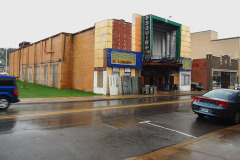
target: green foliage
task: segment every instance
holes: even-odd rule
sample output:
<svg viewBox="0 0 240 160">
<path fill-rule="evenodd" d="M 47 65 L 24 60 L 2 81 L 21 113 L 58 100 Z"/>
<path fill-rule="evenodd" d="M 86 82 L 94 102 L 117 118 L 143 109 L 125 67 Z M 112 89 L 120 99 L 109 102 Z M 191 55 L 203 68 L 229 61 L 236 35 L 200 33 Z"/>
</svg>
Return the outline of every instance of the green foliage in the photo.
<svg viewBox="0 0 240 160">
<path fill-rule="evenodd" d="M 38 98 L 57 97 L 77 97 L 90 96 L 94 96 L 98 95 L 91 92 L 89 92 L 73 89 L 58 89 L 50 87 L 32 83 L 25 82 L 17 80 L 17 85 L 19 93 L 19 98 Z"/>
</svg>

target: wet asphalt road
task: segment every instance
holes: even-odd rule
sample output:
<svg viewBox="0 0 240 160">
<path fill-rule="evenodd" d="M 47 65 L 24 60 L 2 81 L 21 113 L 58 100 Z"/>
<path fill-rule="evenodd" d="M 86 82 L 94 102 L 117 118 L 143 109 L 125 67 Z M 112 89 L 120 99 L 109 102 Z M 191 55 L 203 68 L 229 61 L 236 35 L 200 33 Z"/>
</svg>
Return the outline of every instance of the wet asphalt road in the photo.
<svg viewBox="0 0 240 160">
<path fill-rule="evenodd" d="M 73 160 L 77 159 L 86 160 L 112 160 L 125 159 L 131 157 L 137 157 L 162 148 L 172 145 L 212 132 L 231 126 L 232 125 L 224 120 L 211 118 L 199 118 L 191 111 L 191 96 L 168 96 L 157 98 L 133 99 L 74 103 L 49 104 L 29 105 L 11 105 L 8 111 L 0 112 L 0 160 L 31 159 L 31 160 L 40 159 L 44 159 Z M 148 103 L 159 103 L 150 107 Z"/>
</svg>

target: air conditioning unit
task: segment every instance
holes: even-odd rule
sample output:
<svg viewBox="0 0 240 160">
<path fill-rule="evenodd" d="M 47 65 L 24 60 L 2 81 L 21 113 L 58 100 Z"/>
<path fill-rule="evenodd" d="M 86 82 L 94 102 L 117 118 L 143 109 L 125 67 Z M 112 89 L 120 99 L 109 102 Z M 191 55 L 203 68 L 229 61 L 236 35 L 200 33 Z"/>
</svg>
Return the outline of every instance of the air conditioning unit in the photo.
<svg viewBox="0 0 240 160">
<path fill-rule="evenodd" d="M 32 43 L 28 42 L 24 42 L 26 41 L 19 43 L 19 48 L 25 47 L 30 45 Z"/>
</svg>

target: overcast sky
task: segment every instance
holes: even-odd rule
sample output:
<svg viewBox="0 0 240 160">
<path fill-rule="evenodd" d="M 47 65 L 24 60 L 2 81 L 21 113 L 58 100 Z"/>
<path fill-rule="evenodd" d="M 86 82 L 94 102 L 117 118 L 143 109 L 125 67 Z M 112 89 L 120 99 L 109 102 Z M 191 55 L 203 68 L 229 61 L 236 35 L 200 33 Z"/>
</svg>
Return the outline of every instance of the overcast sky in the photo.
<svg viewBox="0 0 240 160">
<path fill-rule="evenodd" d="M 132 22 L 132 14 L 137 13 L 141 15 L 153 14 L 160 17 L 165 18 L 172 16 L 170 19 L 186 26 L 190 27 L 191 32 L 196 32 L 208 30 L 213 30 L 218 32 L 219 39 L 223 38 L 238 37 L 240 36 L 240 0 L 229 0 L 225 1 L 215 0 L 117 0 L 83 0 L 85 1 L 77 0 L 0 0 L 0 48 L 18 47 L 18 44 L 23 41 L 28 41 L 32 43 L 62 32 L 74 33 L 93 26 L 97 22 L 108 19 L 123 19 L 128 22 Z"/>
</svg>

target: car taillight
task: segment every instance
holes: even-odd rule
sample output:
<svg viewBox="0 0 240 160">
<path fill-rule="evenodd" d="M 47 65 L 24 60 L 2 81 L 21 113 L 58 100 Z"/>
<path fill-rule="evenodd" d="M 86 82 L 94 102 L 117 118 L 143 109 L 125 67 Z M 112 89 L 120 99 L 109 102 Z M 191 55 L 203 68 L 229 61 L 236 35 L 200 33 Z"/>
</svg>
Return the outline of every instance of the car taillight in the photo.
<svg viewBox="0 0 240 160">
<path fill-rule="evenodd" d="M 14 91 L 14 95 L 19 95 L 19 93 L 15 88 Z"/>
<path fill-rule="evenodd" d="M 198 101 L 198 98 L 196 97 L 194 97 L 193 101 L 196 102 Z"/>
<path fill-rule="evenodd" d="M 218 106 L 225 107 L 230 107 L 229 103 L 223 101 L 219 101 Z"/>
</svg>

